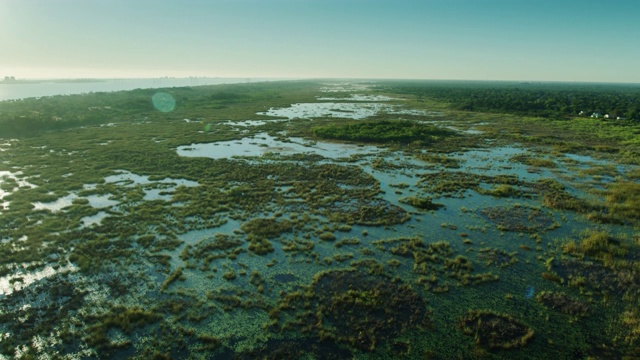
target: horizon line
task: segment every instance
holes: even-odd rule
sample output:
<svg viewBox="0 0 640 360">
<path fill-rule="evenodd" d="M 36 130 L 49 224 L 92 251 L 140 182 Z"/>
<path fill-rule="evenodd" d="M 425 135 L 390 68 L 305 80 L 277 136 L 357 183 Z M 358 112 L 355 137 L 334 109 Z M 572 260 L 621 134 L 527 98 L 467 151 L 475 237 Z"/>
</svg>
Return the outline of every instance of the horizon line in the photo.
<svg viewBox="0 0 640 360">
<path fill-rule="evenodd" d="M 353 81 L 351 80 L 364 81 L 396 80 L 413 81 L 439 81 L 462 82 L 494 82 L 517 83 L 563 83 L 586 84 L 615 84 L 640 85 L 640 82 L 633 82 L 581 80 L 540 80 L 520 79 L 516 80 L 512 79 L 465 79 L 443 78 L 377 77 L 286 77 L 278 76 L 274 77 L 264 76 L 165 76 L 150 77 L 146 76 L 136 77 L 45 77 L 21 78 L 5 76 L 0 79 L 0 84 L 5 84 L 35 81 L 75 81 L 82 80 L 86 81 L 95 80 L 101 81 L 110 80 L 135 80 L 188 79 L 234 79 L 261 80 L 277 79 L 277 81 L 300 80 L 342 80 Z"/>
</svg>

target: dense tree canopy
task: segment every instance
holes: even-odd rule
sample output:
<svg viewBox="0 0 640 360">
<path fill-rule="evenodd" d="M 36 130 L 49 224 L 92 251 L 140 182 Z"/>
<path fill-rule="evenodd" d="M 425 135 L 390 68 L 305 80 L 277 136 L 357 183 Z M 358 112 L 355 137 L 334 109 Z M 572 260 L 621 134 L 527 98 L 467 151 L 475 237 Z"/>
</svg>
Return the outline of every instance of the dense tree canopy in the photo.
<svg viewBox="0 0 640 360">
<path fill-rule="evenodd" d="M 473 111 L 496 112 L 545 117 L 570 117 L 582 114 L 588 116 L 595 112 L 628 119 L 640 120 L 640 84 L 598 84 L 540 83 L 490 82 L 451 81 L 389 81 L 379 87 L 390 92 L 415 95 L 419 99 L 429 98 L 449 103 L 454 109 Z"/>
</svg>

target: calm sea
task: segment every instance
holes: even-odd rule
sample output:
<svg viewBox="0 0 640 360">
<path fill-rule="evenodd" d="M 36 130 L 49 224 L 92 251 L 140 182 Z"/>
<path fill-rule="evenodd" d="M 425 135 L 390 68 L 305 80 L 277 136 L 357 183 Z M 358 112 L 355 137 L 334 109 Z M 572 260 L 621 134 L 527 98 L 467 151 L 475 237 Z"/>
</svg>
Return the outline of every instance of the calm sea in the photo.
<svg viewBox="0 0 640 360">
<path fill-rule="evenodd" d="M 78 94 L 94 92 L 105 92 L 137 89 L 142 88 L 155 88 L 176 87 L 240 83 L 252 81 L 250 79 L 244 78 L 157 78 L 153 79 L 121 79 L 70 81 L 51 80 L 38 82 L 10 83 L 0 81 L 0 101 L 36 97 Z M 256 81 L 264 81 L 279 80 L 281 79 L 256 79 Z"/>
</svg>

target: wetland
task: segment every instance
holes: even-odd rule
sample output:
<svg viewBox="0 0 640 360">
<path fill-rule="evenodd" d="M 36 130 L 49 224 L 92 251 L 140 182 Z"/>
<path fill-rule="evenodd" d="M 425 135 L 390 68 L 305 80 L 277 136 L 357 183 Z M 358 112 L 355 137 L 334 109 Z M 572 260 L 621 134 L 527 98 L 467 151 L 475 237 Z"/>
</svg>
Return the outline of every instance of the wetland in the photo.
<svg viewBox="0 0 640 360">
<path fill-rule="evenodd" d="M 523 110 L 522 106 L 491 108 L 487 101 L 465 104 L 450 96 L 474 90 L 470 84 L 433 85 L 416 82 L 316 80 L 212 85 L 44 97 L 0 102 L 0 359 L 20 358 L 111 359 L 127 358 L 252 359 L 513 359 L 640 358 L 640 123 L 632 120 L 614 121 Z M 160 92 L 173 106 L 156 108 L 152 100 Z M 478 91 L 488 93 L 491 85 L 483 84 Z"/>
</svg>

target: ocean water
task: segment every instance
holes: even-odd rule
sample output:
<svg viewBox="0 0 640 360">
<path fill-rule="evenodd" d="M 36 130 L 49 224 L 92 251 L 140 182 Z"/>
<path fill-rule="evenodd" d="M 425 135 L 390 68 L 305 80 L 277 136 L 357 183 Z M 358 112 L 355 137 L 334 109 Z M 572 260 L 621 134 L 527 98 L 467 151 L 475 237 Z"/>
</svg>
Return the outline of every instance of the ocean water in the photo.
<svg viewBox="0 0 640 360">
<path fill-rule="evenodd" d="M 18 83 L 8 83 L 0 81 L 0 101 L 37 97 L 61 95 L 68 95 L 95 92 L 107 92 L 129 90 L 144 88 L 159 88 L 193 86 L 241 83 L 252 81 L 250 79 L 244 78 L 158 78 L 136 79 L 104 79 L 75 81 L 61 80 L 43 80 L 38 82 Z M 269 81 L 278 79 L 259 79 L 259 81 Z"/>
</svg>

